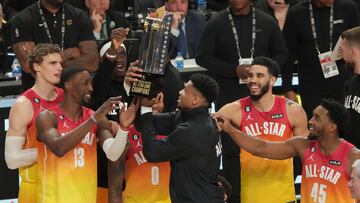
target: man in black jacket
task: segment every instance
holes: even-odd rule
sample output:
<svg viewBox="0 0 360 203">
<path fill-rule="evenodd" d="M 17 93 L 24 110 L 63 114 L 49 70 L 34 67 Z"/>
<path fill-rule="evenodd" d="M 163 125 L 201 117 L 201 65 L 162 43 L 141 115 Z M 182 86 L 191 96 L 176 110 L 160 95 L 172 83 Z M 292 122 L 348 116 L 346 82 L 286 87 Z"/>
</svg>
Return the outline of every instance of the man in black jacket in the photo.
<svg viewBox="0 0 360 203">
<path fill-rule="evenodd" d="M 181 90 L 178 102 L 179 111 L 169 113 L 151 114 L 153 108 L 145 106 L 141 106 L 141 130 L 143 137 L 143 148 L 146 159 L 150 162 L 155 162 L 170 161 L 171 165 L 170 186 L 170 194 L 172 202 L 191 202 L 208 203 L 223 202 L 224 197 L 224 193 L 217 183 L 217 179 L 219 171 L 221 148 L 220 138 L 215 126 L 210 118 L 208 109 L 219 93 L 218 85 L 213 79 L 208 76 L 200 74 L 194 74 L 186 84 L 183 90 Z M 167 135 L 167 137 L 159 141 L 155 139 L 157 134 Z M 162 97 L 158 98 L 153 106 L 161 104 Z"/>
</svg>

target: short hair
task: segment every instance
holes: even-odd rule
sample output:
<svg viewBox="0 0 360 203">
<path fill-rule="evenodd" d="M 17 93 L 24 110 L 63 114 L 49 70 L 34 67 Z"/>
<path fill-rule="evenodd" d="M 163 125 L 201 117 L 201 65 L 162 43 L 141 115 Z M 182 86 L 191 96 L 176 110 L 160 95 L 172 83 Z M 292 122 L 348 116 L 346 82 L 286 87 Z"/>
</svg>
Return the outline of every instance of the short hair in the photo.
<svg viewBox="0 0 360 203">
<path fill-rule="evenodd" d="M 272 60 L 271 58 L 265 57 L 255 57 L 252 62 L 251 65 L 251 66 L 255 65 L 259 65 L 267 67 L 269 74 L 276 77 L 277 78 L 279 74 L 279 70 L 280 70 L 279 66 L 276 61 Z"/>
<path fill-rule="evenodd" d="M 355 161 L 352 165 L 352 170 L 356 170 L 355 171 L 357 178 L 360 178 L 360 159 L 359 159 L 355 160 Z"/>
<path fill-rule="evenodd" d="M 327 109 L 329 119 L 336 124 L 338 133 L 340 137 L 343 137 L 344 135 L 344 131 L 347 125 L 348 119 L 348 113 L 344 107 L 341 103 L 332 99 L 322 99 L 320 105 L 326 109 Z"/>
<path fill-rule="evenodd" d="M 34 66 L 35 63 L 39 64 L 43 62 L 44 57 L 50 54 L 56 53 L 60 54 L 61 52 L 61 50 L 59 46 L 55 44 L 47 43 L 40 43 L 35 46 L 35 47 L 30 53 L 28 57 L 29 59 L 29 67 L 32 73 L 34 74 L 36 73 L 33 66 Z"/>
<path fill-rule="evenodd" d="M 347 40 L 351 46 L 356 46 L 359 50 L 360 48 L 360 26 L 358 26 L 353 28 L 352 28 L 345 31 L 341 34 L 341 38 Z"/>
<path fill-rule="evenodd" d="M 70 80 L 78 73 L 82 72 L 87 71 L 85 68 L 79 67 L 69 67 L 63 70 L 61 75 L 60 82 L 59 86 L 64 89 L 64 86 L 66 82 Z"/>
<path fill-rule="evenodd" d="M 202 74 L 196 73 L 191 76 L 190 79 L 193 85 L 198 91 L 202 93 L 202 94 L 206 99 L 209 103 L 209 105 L 216 100 L 219 94 L 219 87 L 217 83 L 214 79 L 209 76 Z"/>
</svg>

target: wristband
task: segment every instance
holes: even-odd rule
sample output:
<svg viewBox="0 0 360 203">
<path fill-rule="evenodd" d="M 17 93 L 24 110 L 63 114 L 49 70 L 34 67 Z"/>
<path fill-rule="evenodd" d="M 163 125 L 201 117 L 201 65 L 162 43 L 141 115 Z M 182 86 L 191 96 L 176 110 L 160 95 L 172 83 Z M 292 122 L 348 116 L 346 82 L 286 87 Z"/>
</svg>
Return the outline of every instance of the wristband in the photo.
<svg viewBox="0 0 360 203">
<path fill-rule="evenodd" d="M 97 120 L 95 118 L 93 114 L 90 118 L 91 121 L 95 123 L 93 124 L 97 124 Z"/>
</svg>

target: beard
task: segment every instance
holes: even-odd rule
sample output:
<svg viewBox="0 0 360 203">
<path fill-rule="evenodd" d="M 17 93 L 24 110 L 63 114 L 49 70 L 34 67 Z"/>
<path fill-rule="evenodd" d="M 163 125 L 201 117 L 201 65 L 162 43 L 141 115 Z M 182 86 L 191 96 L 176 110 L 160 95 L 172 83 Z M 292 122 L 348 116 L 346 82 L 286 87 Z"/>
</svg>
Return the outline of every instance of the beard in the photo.
<svg viewBox="0 0 360 203">
<path fill-rule="evenodd" d="M 345 62 L 345 66 L 346 70 L 353 72 L 354 72 L 355 64 L 354 62 Z"/>
<path fill-rule="evenodd" d="M 48 5 L 49 4 L 55 8 L 59 8 L 64 4 L 64 0 L 46 0 L 48 1 Z"/>
<path fill-rule="evenodd" d="M 269 83 L 268 83 L 262 87 L 261 88 L 259 94 L 255 95 L 254 95 L 250 93 L 250 97 L 252 101 L 258 101 L 261 97 L 262 99 L 262 96 L 268 92 L 269 88 Z"/>
</svg>

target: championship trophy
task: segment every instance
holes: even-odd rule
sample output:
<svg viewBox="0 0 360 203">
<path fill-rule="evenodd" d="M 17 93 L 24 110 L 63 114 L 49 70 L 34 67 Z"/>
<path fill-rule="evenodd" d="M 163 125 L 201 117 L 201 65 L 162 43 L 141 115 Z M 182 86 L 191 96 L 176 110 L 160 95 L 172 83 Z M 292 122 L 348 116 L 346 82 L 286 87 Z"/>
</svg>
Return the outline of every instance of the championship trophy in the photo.
<svg viewBox="0 0 360 203">
<path fill-rule="evenodd" d="M 144 25 L 144 31 L 141 42 L 140 46 L 139 55 L 139 68 L 143 69 L 142 78 L 137 81 L 138 82 L 133 82 L 130 90 L 130 94 L 135 95 L 147 97 L 151 98 L 156 96 L 157 93 L 161 91 L 163 84 L 163 77 L 167 60 L 166 58 L 170 39 L 170 32 L 172 20 L 173 17 L 171 13 L 170 15 L 166 15 L 162 18 L 146 17 Z"/>
</svg>

